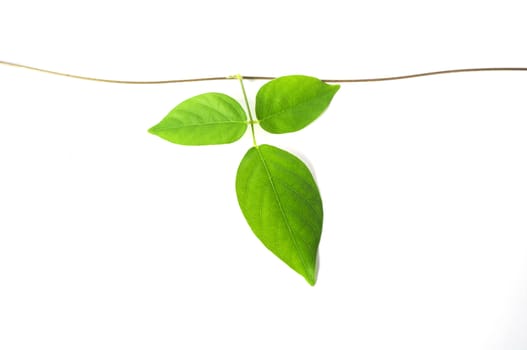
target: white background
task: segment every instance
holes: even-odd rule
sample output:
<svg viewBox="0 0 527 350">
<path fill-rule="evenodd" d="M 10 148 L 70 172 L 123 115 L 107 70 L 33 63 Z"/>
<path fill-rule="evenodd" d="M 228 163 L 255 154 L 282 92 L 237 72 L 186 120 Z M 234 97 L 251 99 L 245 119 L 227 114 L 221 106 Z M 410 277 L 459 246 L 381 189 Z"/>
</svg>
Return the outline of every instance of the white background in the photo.
<svg viewBox="0 0 527 350">
<path fill-rule="evenodd" d="M 251 143 L 249 134 L 233 145 L 191 148 L 170 144 L 145 132 L 179 102 L 196 94 L 212 91 L 225 92 L 243 101 L 237 81 L 151 86 L 112 85 L 57 77 L 0 65 L 0 349 L 378 349 L 523 350 L 527 348 L 527 73 L 474 73 L 378 83 L 343 85 L 327 112 L 311 126 L 295 134 L 270 136 L 258 131 L 259 143 L 271 143 L 299 155 L 313 168 L 324 200 L 325 214 L 318 283 L 314 288 L 272 255 L 254 238 L 235 201 L 234 176 L 239 162 Z M 96 1 L 84 2 L 1 0 L 0 5 L 0 59 L 77 74 L 117 79 L 164 79 L 236 74 L 263 75 L 307 74 L 323 78 L 358 78 L 467 67 L 527 66 L 527 23 L 521 1 L 369 1 L 365 2 L 209 1 Z M 245 82 L 252 101 L 262 82 Z"/>
</svg>

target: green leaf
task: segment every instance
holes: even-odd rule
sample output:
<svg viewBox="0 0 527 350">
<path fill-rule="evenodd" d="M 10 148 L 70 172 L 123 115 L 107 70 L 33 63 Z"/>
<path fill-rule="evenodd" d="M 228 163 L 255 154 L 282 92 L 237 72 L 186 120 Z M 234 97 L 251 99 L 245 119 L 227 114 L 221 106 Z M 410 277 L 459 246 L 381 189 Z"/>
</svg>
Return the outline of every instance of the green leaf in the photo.
<svg viewBox="0 0 527 350">
<path fill-rule="evenodd" d="M 341 85 L 330 85 L 325 83 L 317 78 L 299 75 L 292 75 L 278 78 L 271 81 L 262 86 L 258 92 L 256 98 L 256 115 L 262 128 L 271 133 L 285 133 L 297 131 L 307 126 L 320 116 L 329 105 L 333 97 L 339 89 Z"/>
<path fill-rule="evenodd" d="M 149 129 L 149 132 L 173 143 L 184 145 L 207 145 L 231 143 L 241 138 L 247 129 L 247 117 L 245 112 L 239 103 L 231 97 L 221 93 L 206 93 L 191 98 L 184 101 L 174 108 L 160 123 Z"/>
<path fill-rule="evenodd" d="M 323 214 L 322 201 L 316 184 L 310 171 L 302 161 L 293 155 L 281 149 L 268 145 L 260 145 L 249 150 L 241 161 L 236 178 L 236 189 L 239 205 L 251 229 L 264 245 L 294 270 L 303 276 L 309 284 L 314 285 L 316 280 L 316 272 L 317 252 L 322 230 Z"/>
</svg>

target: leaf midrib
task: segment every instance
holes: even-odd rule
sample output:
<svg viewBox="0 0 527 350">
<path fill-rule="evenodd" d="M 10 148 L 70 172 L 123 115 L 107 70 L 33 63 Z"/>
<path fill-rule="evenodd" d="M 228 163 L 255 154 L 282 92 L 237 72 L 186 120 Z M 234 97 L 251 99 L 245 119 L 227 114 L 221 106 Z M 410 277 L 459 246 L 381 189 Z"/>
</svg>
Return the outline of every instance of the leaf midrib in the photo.
<svg viewBox="0 0 527 350">
<path fill-rule="evenodd" d="M 271 175 L 271 173 L 263 156 L 258 146 L 256 150 L 266 172 L 267 177 L 271 185 L 275 199 L 278 205 L 280 212 L 285 223 L 291 240 L 295 248 L 299 255 L 302 264 L 306 273 L 308 273 L 309 270 L 303 254 L 299 248 L 298 243 L 296 239 L 293 234 L 292 229 L 290 225 L 284 210 L 279 196 L 275 186 L 274 181 Z"/>
<path fill-rule="evenodd" d="M 247 124 L 247 122 L 245 121 L 223 121 L 219 122 L 213 122 L 194 124 L 187 124 L 179 126 L 161 127 L 157 127 L 153 130 L 160 130 L 158 131 L 167 130 L 180 129 L 188 127 L 205 126 L 223 124 Z"/>
</svg>

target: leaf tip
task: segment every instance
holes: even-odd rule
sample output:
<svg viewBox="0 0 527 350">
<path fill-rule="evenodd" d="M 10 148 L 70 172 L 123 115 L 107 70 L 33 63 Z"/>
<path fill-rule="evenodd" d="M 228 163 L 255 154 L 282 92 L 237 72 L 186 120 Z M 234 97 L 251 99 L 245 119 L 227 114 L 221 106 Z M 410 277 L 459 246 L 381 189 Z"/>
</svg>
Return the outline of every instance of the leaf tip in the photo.
<svg viewBox="0 0 527 350">
<path fill-rule="evenodd" d="M 333 97 L 339 90 L 341 86 L 340 84 L 327 84 L 329 85 L 332 92 Z"/>
<path fill-rule="evenodd" d="M 319 264 L 316 264 L 312 269 L 308 269 L 302 274 L 310 286 L 315 286 L 317 279 L 317 265 Z"/>
<path fill-rule="evenodd" d="M 307 278 L 306 276 L 306 280 L 310 286 L 314 287 L 316 283 L 316 279 L 314 277 L 312 278 Z"/>
<path fill-rule="evenodd" d="M 148 133 L 155 135 L 157 135 L 156 129 L 157 125 L 153 126 L 148 129 Z"/>
</svg>

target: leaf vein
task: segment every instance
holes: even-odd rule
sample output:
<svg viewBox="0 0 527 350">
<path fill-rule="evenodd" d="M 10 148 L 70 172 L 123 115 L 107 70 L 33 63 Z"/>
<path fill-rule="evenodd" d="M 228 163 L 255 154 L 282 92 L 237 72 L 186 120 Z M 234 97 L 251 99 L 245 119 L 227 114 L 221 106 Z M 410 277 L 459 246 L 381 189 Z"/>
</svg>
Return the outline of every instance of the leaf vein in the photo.
<svg viewBox="0 0 527 350">
<path fill-rule="evenodd" d="M 285 182 L 280 182 L 281 186 L 290 191 L 295 197 L 303 202 L 312 210 L 315 215 L 320 215 L 320 211 L 319 209 L 314 207 L 312 203 L 299 193 L 292 187 L 290 186 Z"/>
<path fill-rule="evenodd" d="M 190 124 L 186 124 L 178 126 L 172 126 L 162 127 L 160 126 L 153 129 L 161 131 L 164 130 L 174 130 L 186 128 L 191 127 L 210 126 L 211 125 L 232 124 L 243 124 L 247 125 L 245 121 L 223 121 L 219 122 L 211 122 L 203 123 L 195 124 L 197 123 Z"/>
<path fill-rule="evenodd" d="M 223 114 L 222 112 L 204 103 L 197 101 L 192 101 L 193 103 L 202 107 L 210 110 L 214 112 L 223 116 L 231 116 L 229 115 Z M 230 104 L 230 103 L 223 99 L 221 99 L 222 105 L 224 107 L 226 106 L 231 110 L 232 114 L 238 116 L 239 114 L 235 107 Z"/>
<path fill-rule="evenodd" d="M 296 104 L 288 106 L 287 108 L 284 108 L 278 111 L 274 112 L 263 118 L 258 118 L 262 121 L 267 121 L 281 115 L 282 114 L 290 110 L 309 103 L 315 100 L 319 100 L 324 98 L 328 95 L 331 95 L 334 91 L 330 90 L 326 93 L 324 93 L 319 95 L 314 98 L 306 99 Z"/>
<path fill-rule="evenodd" d="M 307 263 L 306 263 L 304 255 L 300 249 L 297 241 L 294 235 L 282 205 L 279 195 L 275 186 L 274 181 L 271 174 L 267 164 L 260 149 L 256 148 L 257 151 L 266 173 L 268 179 L 270 184 L 273 191 L 274 196 L 279 208 L 283 220 L 286 225 L 290 238 L 295 248 L 299 255 L 302 264 L 306 272 L 309 271 Z"/>
</svg>

